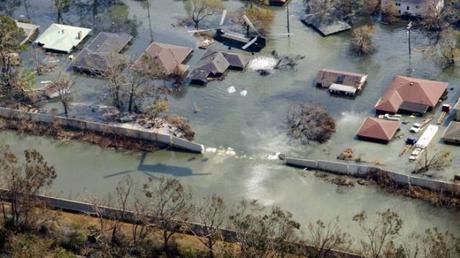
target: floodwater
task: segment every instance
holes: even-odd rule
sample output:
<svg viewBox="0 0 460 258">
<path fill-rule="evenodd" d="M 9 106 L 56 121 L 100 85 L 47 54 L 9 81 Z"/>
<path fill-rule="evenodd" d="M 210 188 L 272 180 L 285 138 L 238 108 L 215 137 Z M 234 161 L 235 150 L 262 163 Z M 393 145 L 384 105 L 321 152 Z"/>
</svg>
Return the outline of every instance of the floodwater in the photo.
<svg viewBox="0 0 460 258">
<path fill-rule="evenodd" d="M 460 233 L 459 211 L 434 207 L 424 202 L 386 193 L 372 186 L 338 187 L 301 170 L 283 166 L 281 162 L 265 159 L 272 152 L 281 152 L 302 157 L 333 160 L 345 148 L 350 147 L 364 160 L 370 162 L 377 161 L 391 168 L 408 172 L 413 166 L 404 158 L 397 158 L 403 146 L 402 140 L 383 145 L 358 141 L 353 137 L 363 119 L 373 112 L 373 106 L 395 74 L 411 74 L 417 77 L 446 80 L 454 90 L 449 93 L 448 103 L 452 103 L 458 98 L 459 70 L 442 71 L 431 61 L 424 58 L 420 51 L 427 40 L 415 30 L 413 34 L 414 49 L 410 67 L 404 26 L 390 27 L 376 24 L 375 42 L 378 51 L 369 58 L 352 57 L 349 53 L 349 33 L 323 38 L 299 21 L 301 1 L 294 1 L 291 5 L 291 30 L 295 35 L 269 41 L 267 48 L 255 56 L 267 56 L 275 48 L 280 54 L 301 55 L 306 56 L 293 71 L 277 71 L 270 76 L 262 77 L 252 71 L 228 73 L 224 81 L 213 81 L 205 87 L 188 86 L 173 94 L 170 99 L 172 112 L 188 118 L 196 132 L 196 141 L 210 147 L 234 148 L 236 156 L 207 153 L 199 155 L 178 152 L 162 151 L 147 154 L 119 152 L 79 143 L 62 143 L 41 137 L 21 136 L 11 132 L 0 133 L 1 141 L 9 144 L 18 150 L 33 147 L 41 151 L 58 170 L 58 177 L 54 185 L 53 194 L 83 200 L 91 196 L 104 196 L 111 192 L 122 176 L 129 174 L 139 183 L 149 176 L 167 175 L 177 177 L 193 191 L 195 199 L 215 192 L 231 202 L 242 198 L 259 200 L 263 205 L 278 205 L 293 212 L 297 220 L 304 223 L 318 219 L 328 220 L 339 216 L 346 230 L 357 233 L 357 229 L 351 221 L 353 215 L 363 210 L 371 214 L 389 208 L 398 211 L 405 221 L 404 236 L 413 231 L 422 231 L 429 226 Z M 138 33 L 126 53 L 135 59 L 150 43 L 150 34 L 147 8 L 138 1 L 124 0 L 125 6 L 109 19 L 102 6 L 96 13 L 74 8 L 63 14 L 64 21 L 69 24 L 95 27 L 101 30 L 117 29 L 117 24 Z M 321 145 L 300 146 L 288 141 L 285 129 L 285 117 L 289 105 L 295 102 L 323 104 L 337 120 L 337 132 L 328 143 Z M 149 0 L 151 4 L 150 14 L 153 39 L 157 41 L 184 45 L 196 48 L 190 63 L 194 64 L 204 51 L 196 49 L 198 41 L 187 32 L 187 28 L 176 26 L 176 18 L 186 15 L 182 1 L 164 0 Z M 332 68 L 369 74 L 369 81 L 363 93 L 355 99 L 331 97 L 326 91 L 314 88 L 311 82 L 320 68 Z M 10 12 L 16 18 L 24 17 L 41 26 L 42 31 L 57 19 L 51 0 L 32 0 L 26 11 L 23 1 Z M 92 103 L 106 102 L 103 81 L 75 74 L 77 81 L 75 101 Z M 286 33 L 286 16 L 285 9 L 277 8 L 272 34 Z M 436 143 L 434 149 L 450 149 L 453 153 L 453 167 L 460 165 L 460 148 Z M 58 55 L 59 67 L 66 69 L 69 62 L 66 55 Z M 237 1 L 225 1 L 227 8 L 232 11 L 243 5 Z M 30 48 L 24 55 L 26 64 L 33 65 L 33 52 Z M 37 78 L 37 82 L 52 79 L 58 71 Z M 451 178 L 453 170 L 437 173 L 438 177 Z M 35 51 L 41 59 L 44 53 L 39 49 Z M 232 85 L 235 89 L 234 93 L 227 91 Z M 207 23 L 210 27 L 219 17 Z M 248 91 L 245 97 L 239 93 L 244 90 Z M 122 14 L 132 20 L 127 23 Z M 193 113 L 196 106 L 202 111 Z M 224 48 L 217 43 L 213 48 Z M 405 117 L 411 123 L 416 120 Z"/>
</svg>

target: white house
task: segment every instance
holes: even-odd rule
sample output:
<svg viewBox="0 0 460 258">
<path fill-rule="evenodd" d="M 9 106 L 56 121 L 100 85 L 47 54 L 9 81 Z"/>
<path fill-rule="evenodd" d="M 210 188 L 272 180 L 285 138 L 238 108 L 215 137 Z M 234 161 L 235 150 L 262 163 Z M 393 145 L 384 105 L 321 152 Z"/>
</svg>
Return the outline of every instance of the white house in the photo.
<svg viewBox="0 0 460 258">
<path fill-rule="evenodd" d="M 394 2 L 398 11 L 400 15 L 406 15 L 422 17 L 426 16 L 427 13 L 433 11 L 440 12 L 444 7 L 444 0 L 382 0 L 382 6 L 385 6 L 389 1 Z"/>
</svg>

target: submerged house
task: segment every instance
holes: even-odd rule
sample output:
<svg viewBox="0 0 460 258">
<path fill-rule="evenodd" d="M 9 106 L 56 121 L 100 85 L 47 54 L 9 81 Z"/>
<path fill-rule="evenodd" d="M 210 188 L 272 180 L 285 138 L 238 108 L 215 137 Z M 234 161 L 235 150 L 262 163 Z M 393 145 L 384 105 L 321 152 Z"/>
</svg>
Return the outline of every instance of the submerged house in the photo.
<svg viewBox="0 0 460 258">
<path fill-rule="evenodd" d="M 341 20 L 336 17 L 319 17 L 319 15 L 313 14 L 307 14 L 300 20 L 305 24 L 313 28 L 317 31 L 323 36 L 327 36 L 335 34 L 341 32 L 349 30 L 352 28 L 349 24 Z"/>
<path fill-rule="evenodd" d="M 394 114 L 399 112 L 414 113 L 422 115 L 437 106 L 441 99 L 445 97 L 447 93 L 448 83 L 444 82 L 421 79 L 402 76 L 398 75 L 392 80 L 384 94 L 378 101 L 375 106 L 378 113 L 389 113 Z"/>
<path fill-rule="evenodd" d="M 132 36 L 126 33 L 114 33 L 100 32 L 90 44 L 83 49 L 72 63 L 72 66 L 74 70 L 91 74 L 100 75 L 104 74 L 111 65 L 122 62 L 123 56 L 119 53 L 130 43 L 133 38 Z"/>
<path fill-rule="evenodd" d="M 361 125 L 357 133 L 358 138 L 365 140 L 377 142 L 382 143 L 388 143 L 396 134 L 400 127 L 400 122 L 370 117 L 368 117 Z"/>
<path fill-rule="evenodd" d="M 451 121 L 445 131 L 442 137 L 443 141 L 449 143 L 456 144 L 460 144 L 460 122 L 455 121 Z"/>
<path fill-rule="evenodd" d="M 20 45 L 23 45 L 30 41 L 37 35 L 39 30 L 39 26 L 34 24 L 29 23 L 25 23 L 17 21 L 16 20 L 16 25 L 24 31 L 24 37 L 21 42 Z"/>
<path fill-rule="evenodd" d="M 460 98 L 455 105 L 454 108 L 455 115 L 455 119 L 456 121 L 460 121 Z"/>
<path fill-rule="evenodd" d="M 400 15 L 404 15 L 418 17 L 423 17 L 432 12 L 441 12 L 444 7 L 444 0 L 382 0 L 381 6 L 383 7 L 394 2 L 397 10 Z"/>
<path fill-rule="evenodd" d="M 327 69 L 323 69 L 318 72 L 315 82 L 316 87 L 324 88 L 328 88 L 331 94 L 335 94 L 349 96 L 354 96 L 362 91 L 366 83 L 368 75 L 364 74 L 347 72 Z"/>
<path fill-rule="evenodd" d="M 142 55 L 137 59 L 133 65 L 133 69 L 146 71 L 147 72 L 158 67 L 160 68 L 165 75 L 170 75 L 187 72 L 188 67 L 185 63 L 193 51 L 192 48 L 168 44 L 154 42 L 149 45 Z"/>
<path fill-rule="evenodd" d="M 250 60 L 248 56 L 241 54 L 230 52 L 217 51 L 211 50 L 207 50 L 196 66 L 190 74 L 190 78 L 193 83 L 202 84 L 206 84 L 209 80 L 221 77 L 228 69 L 237 70 L 242 70 L 246 67 Z"/>
<path fill-rule="evenodd" d="M 45 30 L 34 42 L 40 45 L 45 49 L 60 52 L 71 53 L 73 49 L 79 45 L 88 35 L 91 31 L 91 29 L 59 24 L 53 24 Z"/>
</svg>

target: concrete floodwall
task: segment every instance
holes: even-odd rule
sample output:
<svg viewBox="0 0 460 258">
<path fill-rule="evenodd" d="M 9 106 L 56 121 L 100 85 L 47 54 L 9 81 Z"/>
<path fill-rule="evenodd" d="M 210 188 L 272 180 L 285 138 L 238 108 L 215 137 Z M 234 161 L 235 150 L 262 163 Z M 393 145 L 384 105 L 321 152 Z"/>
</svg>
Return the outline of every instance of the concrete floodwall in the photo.
<svg viewBox="0 0 460 258">
<path fill-rule="evenodd" d="M 320 170 L 327 171 L 334 173 L 348 175 L 349 173 L 348 169 L 348 165 L 347 163 L 335 162 L 320 160 L 318 160 L 317 164 L 318 164 L 317 168 Z"/>
<path fill-rule="evenodd" d="M 288 165 L 302 168 L 315 169 L 341 175 L 347 175 L 361 177 L 371 176 L 373 173 L 377 173 L 382 176 L 386 176 L 393 182 L 402 186 L 418 186 L 436 192 L 448 192 L 456 195 L 460 195 L 460 184 L 452 182 L 417 177 L 410 175 L 380 168 L 380 167 L 369 165 L 363 165 L 341 162 L 336 162 L 320 160 L 312 160 L 288 157 L 286 157 L 285 162 Z"/>
<path fill-rule="evenodd" d="M 137 129 L 128 128 L 114 124 L 107 124 L 59 116 L 54 116 L 46 114 L 27 112 L 1 107 L 0 108 L 0 117 L 22 121 L 29 121 L 49 124 L 53 124 L 77 130 L 88 131 L 117 136 L 127 137 L 140 140 L 149 141 L 163 145 L 168 145 L 174 148 L 191 152 L 200 153 L 204 152 L 204 146 L 181 138 L 171 136 L 168 134 L 164 134 Z"/>
</svg>

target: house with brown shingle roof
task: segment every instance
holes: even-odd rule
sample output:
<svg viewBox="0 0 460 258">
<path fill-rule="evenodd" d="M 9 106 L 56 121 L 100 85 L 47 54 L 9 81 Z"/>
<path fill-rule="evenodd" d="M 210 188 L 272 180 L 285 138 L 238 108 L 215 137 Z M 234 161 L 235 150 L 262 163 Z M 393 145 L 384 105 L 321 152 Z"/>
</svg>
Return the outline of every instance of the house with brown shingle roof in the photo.
<svg viewBox="0 0 460 258">
<path fill-rule="evenodd" d="M 388 143 L 394 136 L 400 128 L 400 121 L 395 121 L 376 118 L 368 117 L 362 124 L 358 130 L 357 135 L 360 139 L 379 142 L 384 143 Z"/>
<path fill-rule="evenodd" d="M 185 63 L 189 57 L 193 50 L 192 48 L 168 44 L 154 42 L 149 45 L 142 55 L 137 59 L 133 65 L 133 68 L 139 70 L 148 70 L 152 69 L 153 65 L 158 65 L 163 71 L 167 75 L 171 75 L 179 72 L 180 73 L 184 72 L 189 68 Z"/>
<path fill-rule="evenodd" d="M 421 79 L 408 77 L 397 75 L 390 83 L 384 94 L 378 101 L 375 106 L 378 113 L 396 113 L 401 112 L 423 114 L 432 109 L 438 104 L 441 98 L 447 94 L 448 83 L 444 82 Z"/>
</svg>

